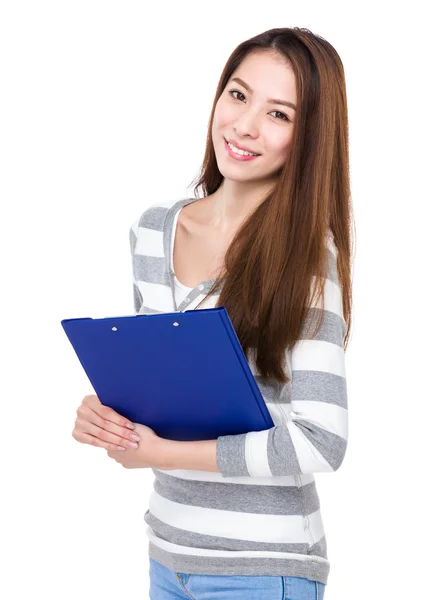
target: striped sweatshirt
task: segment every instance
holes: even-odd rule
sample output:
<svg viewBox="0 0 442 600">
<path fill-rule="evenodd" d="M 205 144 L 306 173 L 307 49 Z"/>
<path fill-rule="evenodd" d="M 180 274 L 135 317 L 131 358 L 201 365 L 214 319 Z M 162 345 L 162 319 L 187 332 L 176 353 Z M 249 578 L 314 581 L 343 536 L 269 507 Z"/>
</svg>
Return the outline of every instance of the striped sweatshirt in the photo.
<svg viewBox="0 0 442 600">
<path fill-rule="evenodd" d="M 344 358 L 344 340 L 346 325 L 343 317 L 341 289 L 337 273 L 337 248 L 329 234 L 324 306 L 325 320 L 315 339 L 300 339 L 286 354 L 286 367 L 291 379 L 287 384 L 261 378 L 252 358 L 246 358 L 275 425 L 264 431 L 222 436 L 217 439 L 216 455 L 219 472 L 153 469 L 155 479 L 147 510 L 144 515 L 149 543 L 149 556 L 176 572 L 215 575 L 271 575 L 303 577 L 326 584 L 329 572 L 326 540 L 315 481 L 315 473 L 336 471 L 343 461 L 348 439 L 347 393 Z M 137 315 L 192 310 L 205 298 L 214 280 L 201 281 L 195 288 L 188 288 L 178 281 L 173 270 L 173 250 L 178 213 L 182 207 L 198 199 L 187 199 L 149 206 L 130 227 L 130 246 L 132 259 L 134 308 Z M 214 308 L 220 294 L 214 294 L 198 308 Z"/>
</svg>

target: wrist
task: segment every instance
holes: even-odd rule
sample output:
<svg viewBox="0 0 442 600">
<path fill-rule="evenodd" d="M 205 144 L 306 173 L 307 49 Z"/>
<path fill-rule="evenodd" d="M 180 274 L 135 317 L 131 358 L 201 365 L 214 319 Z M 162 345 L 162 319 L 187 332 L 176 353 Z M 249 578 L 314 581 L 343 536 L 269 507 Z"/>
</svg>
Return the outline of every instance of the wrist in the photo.
<svg viewBox="0 0 442 600">
<path fill-rule="evenodd" d="M 158 459 L 157 463 L 156 468 L 163 470 L 171 470 L 179 468 L 175 465 L 176 457 L 176 444 L 181 443 L 174 440 L 170 440 L 165 438 L 158 438 L 158 444 L 157 453 Z"/>
<path fill-rule="evenodd" d="M 161 449 L 159 453 L 159 458 L 162 466 L 157 467 L 163 470 L 198 470 L 214 472 L 219 472 L 216 457 L 216 440 L 192 441 L 180 441 L 161 439 Z"/>
</svg>

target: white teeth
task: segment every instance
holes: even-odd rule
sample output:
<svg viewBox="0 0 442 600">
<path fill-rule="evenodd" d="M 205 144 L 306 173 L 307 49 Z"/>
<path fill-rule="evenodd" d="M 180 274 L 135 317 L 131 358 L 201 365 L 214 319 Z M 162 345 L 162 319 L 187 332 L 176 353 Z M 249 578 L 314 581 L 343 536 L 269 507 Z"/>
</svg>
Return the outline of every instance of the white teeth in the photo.
<svg viewBox="0 0 442 600">
<path fill-rule="evenodd" d="M 231 144 L 229 141 L 228 144 L 232 151 L 236 153 L 241 155 L 254 156 L 258 156 L 258 154 L 254 154 L 237 148 Z"/>
</svg>

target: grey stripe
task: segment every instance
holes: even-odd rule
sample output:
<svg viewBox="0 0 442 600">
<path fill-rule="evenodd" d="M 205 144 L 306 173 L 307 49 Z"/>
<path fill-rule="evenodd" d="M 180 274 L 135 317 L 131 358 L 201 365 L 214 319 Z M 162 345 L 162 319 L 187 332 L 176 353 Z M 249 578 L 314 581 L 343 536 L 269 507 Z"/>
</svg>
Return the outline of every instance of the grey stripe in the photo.
<svg viewBox="0 0 442 600">
<path fill-rule="evenodd" d="M 317 307 L 309 308 L 305 321 L 303 324 L 300 336 L 300 340 L 308 340 L 312 339 L 331 342 L 343 348 L 343 339 L 346 329 L 346 323 L 339 315 L 331 311 Z M 316 329 L 322 314 L 324 315 L 323 322 L 317 334 L 313 335 Z"/>
<path fill-rule="evenodd" d="M 142 227 L 154 230 L 159 232 L 163 231 L 163 225 L 167 214 L 169 209 L 167 207 L 151 206 L 141 215 L 139 222 L 139 227 Z"/>
<path fill-rule="evenodd" d="M 245 444 L 246 434 L 239 435 L 230 435 L 217 437 L 216 456 L 218 465 L 221 472 L 225 477 L 236 476 L 249 476 L 249 474 L 245 457 Z"/>
<path fill-rule="evenodd" d="M 133 302 L 134 308 L 136 313 L 138 313 L 141 307 L 143 300 L 139 289 L 135 283 L 133 283 Z"/>
<path fill-rule="evenodd" d="M 284 424 L 269 431 L 267 446 L 267 456 L 269 465 L 272 475 L 276 476 L 292 474 L 301 472 L 301 470 L 291 437 L 286 425 Z"/>
<path fill-rule="evenodd" d="M 291 386 L 290 382 L 286 383 L 279 382 L 275 380 L 269 380 L 258 374 L 254 376 L 257 383 L 264 398 L 280 403 L 290 402 L 290 392 Z"/>
<path fill-rule="evenodd" d="M 329 557 L 328 556 L 327 549 L 327 542 L 326 537 L 324 534 L 323 537 L 319 539 L 316 543 L 311 546 L 308 552 L 309 555 L 313 555 L 318 556 L 325 558 Z"/>
<path fill-rule="evenodd" d="M 129 233 L 130 243 L 130 250 L 132 257 L 134 256 L 135 248 L 137 240 L 137 237 L 134 232 L 131 225 Z"/>
<path fill-rule="evenodd" d="M 165 259 L 162 257 L 147 256 L 136 254 L 134 258 L 134 273 L 136 279 L 150 283 L 161 284 L 169 287 L 169 284 L 165 270 Z"/>
<path fill-rule="evenodd" d="M 327 248 L 327 258 L 323 273 L 322 274 L 323 277 L 328 279 L 334 283 L 338 284 L 339 280 L 337 266 L 337 262 L 336 258 L 330 248 Z"/>
<path fill-rule="evenodd" d="M 320 504 L 315 482 L 307 484 L 300 488 L 294 485 L 293 487 L 277 486 L 243 485 L 225 483 L 186 480 L 157 471 L 154 483 L 154 488 L 162 497 L 181 504 L 219 510 L 270 515 L 296 515 L 309 514 L 319 509 Z"/>
<path fill-rule="evenodd" d="M 292 377 L 293 397 L 289 397 L 289 401 L 293 400 L 308 401 L 313 400 L 337 405 L 343 408 L 347 408 L 347 395 L 346 382 L 345 378 L 332 373 L 312 370 L 297 370 L 292 372 Z"/>
<path fill-rule="evenodd" d="M 250 557 L 214 558 L 171 553 L 165 552 L 150 542 L 149 547 L 149 556 L 175 572 L 182 572 L 192 574 L 226 575 L 263 576 L 303 577 L 326 585 L 328 578 L 330 567 L 329 563 L 317 562 L 310 560 L 299 560 L 295 559 Z"/>
<path fill-rule="evenodd" d="M 297 419 L 296 423 L 310 443 L 314 446 L 327 461 L 331 465 L 334 470 L 337 470 L 342 463 L 346 451 L 347 441 L 338 435 L 323 429 L 305 420 Z"/>
<path fill-rule="evenodd" d="M 264 398 L 267 403 L 282 404 L 289 404 L 293 401 L 309 401 L 313 400 L 337 405 L 343 408 L 347 408 L 347 390 L 345 378 L 332 373 L 312 370 L 294 370 L 292 373 L 292 381 L 286 384 L 280 383 L 274 385 L 259 375 L 254 377 Z"/>
</svg>

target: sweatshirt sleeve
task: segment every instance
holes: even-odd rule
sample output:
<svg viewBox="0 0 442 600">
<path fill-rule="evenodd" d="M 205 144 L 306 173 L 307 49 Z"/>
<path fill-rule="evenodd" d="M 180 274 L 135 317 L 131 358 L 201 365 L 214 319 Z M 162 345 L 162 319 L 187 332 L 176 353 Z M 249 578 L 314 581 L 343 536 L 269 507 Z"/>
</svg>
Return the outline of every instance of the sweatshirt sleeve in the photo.
<svg viewBox="0 0 442 600">
<path fill-rule="evenodd" d="M 346 331 L 346 324 L 343 317 L 341 288 L 337 273 L 337 248 L 331 239 L 328 243 L 328 264 L 324 294 L 324 323 L 314 339 L 306 337 L 299 340 L 290 351 L 291 374 L 290 409 L 285 423 L 264 431 L 222 436 L 217 439 L 216 452 L 218 467 L 223 477 L 247 476 L 252 477 L 264 477 L 307 474 L 336 471 L 342 463 L 346 451 L 348 435 L 347 395 L 344 356 L 344 338 Z M 321 306 L 313 310 L 322 310 Z"/>
<path fill-rule="evenodd" d="M 141 293 L 137 283 L 136 274 L 136 267 L 135 263 L 136 259 L 136 255 L 135 253 L 138 237 L 138 232 L 139 222 L 140 218 L 138 217 L 132 224 L 130 228 L 129 234 L 130 248 L 132 263 L 132 278 L 133 286 L 132 284 L 133 294 L 133 303 L 135 312 L 138 313 L 142 305 L 143 301 Z"/>
</svg>

